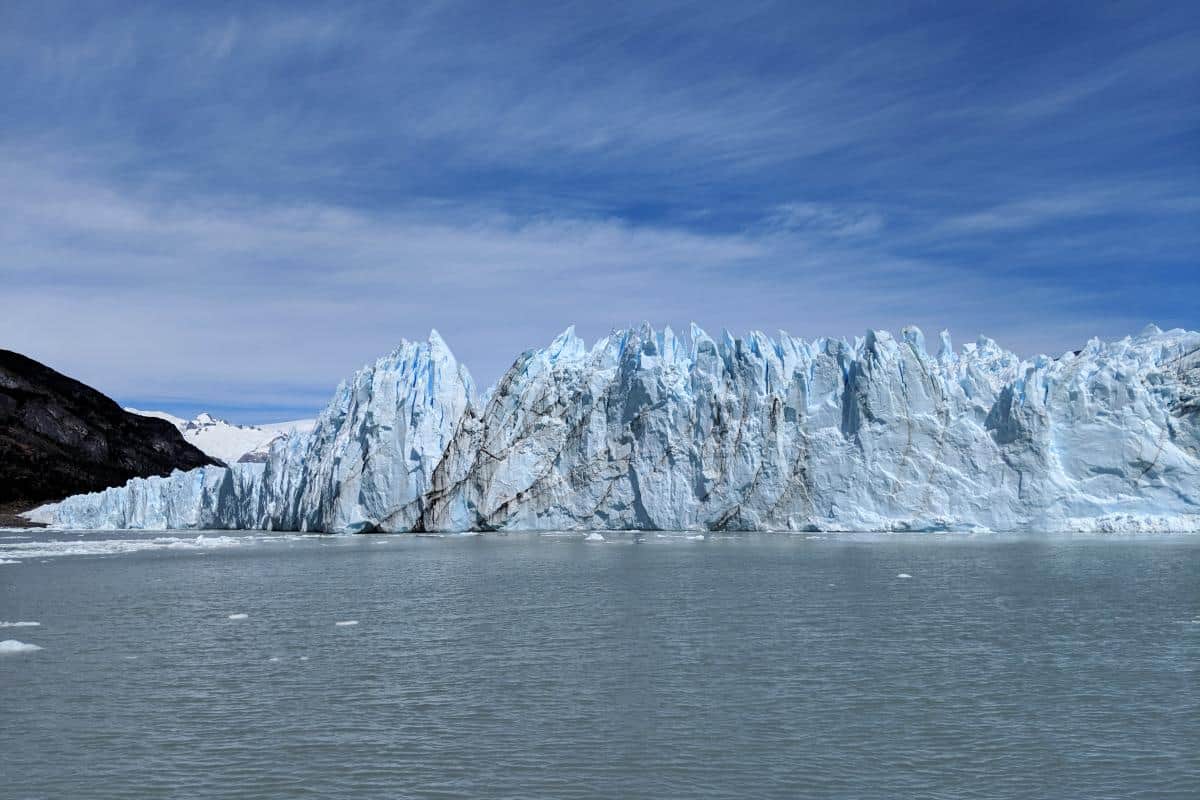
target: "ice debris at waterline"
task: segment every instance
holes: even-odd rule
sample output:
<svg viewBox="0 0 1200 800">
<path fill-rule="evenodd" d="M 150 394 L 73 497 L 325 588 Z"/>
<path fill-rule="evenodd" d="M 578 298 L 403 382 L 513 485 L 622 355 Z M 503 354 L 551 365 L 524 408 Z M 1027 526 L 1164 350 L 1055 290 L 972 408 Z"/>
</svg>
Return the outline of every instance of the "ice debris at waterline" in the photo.
<svg viewBox="0 0 1200 800">
<path fill-rule="evenodd" d="M 38 540 L 18 542 L 0 542 L 0 555 L 11 554 L 45 563 L 46 558 L 72 556 L 93 556 L 104 557 L 137 552 L 163 550 L 176 551 L 192 551 L 200 555 L 215 549 L 260 545 L 291 541 L 300 537 L 294 533 L 271 536 L 206 536 L 202 534 L 192 538 L 168 537 L 112 539 L 93 539 L 89 537 L 60 540 Z"/>
<path fill-rule="evenodd" d="M 928 352 L 921 330 L 906 327 L 898 338 L 875 330 L 858 340 L 709 336 L 694 325 L 687 338 L 645 326 L 606 336 L 590 348 L 569 328 L 546 348 L 521 354 L 495 389 L 481 396 L 436 331 L 424 343 L 407 342 L 342 383 L 310 433 L 276 443 L 265 463 L 203 468 L 145 479 L 37 509 L 32 518 L 63 528 L 254 529 L 342 532 L 524 530 L 945 530 L 1200 531 L 1200 333 L 1149 327 L 1139 335 L 1111 342 L 1091 340 L 1082 351 L 1024 360 L 984 337 L 956 351 L 944 332 L 935 355 Z"/>
</svg>

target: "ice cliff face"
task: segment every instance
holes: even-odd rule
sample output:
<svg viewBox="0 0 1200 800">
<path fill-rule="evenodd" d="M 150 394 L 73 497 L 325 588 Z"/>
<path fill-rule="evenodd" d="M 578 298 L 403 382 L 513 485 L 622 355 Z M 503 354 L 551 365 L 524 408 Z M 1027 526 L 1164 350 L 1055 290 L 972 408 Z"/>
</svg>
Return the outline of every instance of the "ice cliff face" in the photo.
<svg viewBox="0 0 1200 800">
<path fill-rule="evenodd" d="M 1121 530 L 1200 529 L 1200 333 L 1151 329 L 1111 344 L 1093 340 L 1080 353 L 1024 361 L 984 337 L 955 353 L 946 334 L 931 354 L 919 329 L 906 328 L 898 338 L 876 331 L 857 341 L 710 337 L 695 326 L 686 339 L 647 327 L 615 333 L 590 348 L 569 329 L 545 349 L 522 354 L 485 402 L 475 400 L 470 378 L 435 333 L 427 344 L 407 344 L 342 385 L 309 437 L 296 437 L 273 450 L 266 464 L 196 470 L 147 480 L 40 509 L 39 517 L 64 527 L 235 527 L 337 531 L 548 529 L 910 530 L 963 529 Z"/>
<path fill-rule="evenodd" d="M 310 433 L 275 441 L 266 461 L 177 472 L 164 478 L 134 479 L 125 486 L 90 495 L 75 496 L 35 512 L 39 518 L 67 528 L 226 529 L 258 529 L 356 532 L 411 529 L 420 515 L 421 500 L 429 489 L 431 476 L 475 392 L 472 380 L 435 331 L 426 343 L 404 343 L 389 355 L 362 369 L 340 385 Z"/>
</svg>

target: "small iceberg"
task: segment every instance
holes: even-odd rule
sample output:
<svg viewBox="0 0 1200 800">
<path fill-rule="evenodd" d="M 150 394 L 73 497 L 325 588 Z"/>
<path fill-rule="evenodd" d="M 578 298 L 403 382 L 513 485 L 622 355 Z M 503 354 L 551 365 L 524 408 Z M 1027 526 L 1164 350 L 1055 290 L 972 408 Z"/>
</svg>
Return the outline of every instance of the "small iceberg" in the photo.
<svg viewBox="0 0 1200 800">
<path fill-rule="evenodd" d="M 355 626 L 359 624 L 357 620 L 346 620 L 344 621 L 339 621 L 335 622 L 335 626 L 343 627 L 348 626 Z"/>
<path fill-rule="evenodd" d="M 42 623 L 34 621 L 16 621 L 14 622 L 0 622 L 0 628 L 21 627 L 38 627 Z"/>
<path fill-rule="evenodd" d="M 242 620 L 247 619 L 249 615 L 246 613 L 235 613 L 231 614 L 226 617 L 230 620 Z"/>
<path fill-rule="evenodd" d="M 899 579 L 911 579 L 912 577 L 913 576 L 907 573 L 900 573 L 895 576 Z"/>
<path fill-rule="evenodd" d="M 32 652 L 44 649 L 37 645 L 16 640 L 5 640 L 0 642 L 0 655 L 19 654 Z"/>
<path fill-rule="evenodd" d="M 606 541 L 604 536 L 598 532 L 592 532 L 587 535 L 584 539 L 584 541 L 591 542 L 602 542 Z"/>
<path fill-rule="evenodd" d="M 0 559 L 0 565 L 14 565 L 22 563 L 18 560 L 10 559 Z"/>
</svg>

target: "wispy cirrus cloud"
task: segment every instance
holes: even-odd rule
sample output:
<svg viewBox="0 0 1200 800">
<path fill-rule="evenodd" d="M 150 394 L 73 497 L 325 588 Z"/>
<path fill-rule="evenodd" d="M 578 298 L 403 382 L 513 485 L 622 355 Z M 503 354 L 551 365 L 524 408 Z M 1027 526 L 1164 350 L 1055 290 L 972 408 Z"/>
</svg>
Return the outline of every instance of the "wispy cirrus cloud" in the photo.
<svg viewBox="0 0 1200 800">
<path fill-rule="evenodd" d="M 494 381 L 516 353 L 544 343 L 571 322 L 590 338 L 644 320 L 683 327 L 693 319 L 709 327 L 784 329 L 799 335 L 855 335 L 870 327 L 949 326 L 970 340 L 981 330 L 1023 350 L 1064 350 L 1086 333 L 1050 280 L 1010 283 L 947 264 L 904 257 L 849 229 L 863 226 L 859 209 L 809 208 L 796 212 L 805 225 L 764 225 L 737 233 L 706 233 L 664 226 L 639 226 L 617 219 L 555 217 L 517 218 L 486 209 L 438 207 L 369 213 L 337 206 L 178 202 L 170 205 L 129 197 L 79 176 L 48 176 L 43 168 L 0 161 L 0 174 L 25 194 L 0 197 L 0 267 L 6 275 L 5 345 L 31 354 L 133 403 L 256 405 L 292 414 L 319 405 L 336 382 L 358 364 L 436 326 L 483 383 Z M 1116 316 L 1091 332 L 1121 333 L 1144 323 L 1140 318 Z M 1057 306 L 1063 318 L 1028 323 Z"/>
<path fill-rule="evenodd" d="M 1023 351 L 1068 349 L 1091 334 L 1120 335 L 1149 322 L 1195 325 L 1197 175 L 1194 41 L 1200 20 L 1189 4 L 1165 4 L 1153 14 L 1117 7 L 1038 16 L 982 6 L 950 15 L 935 5 L 615 4 L 533 4 L 517 15 L 495 4 L 444 2 L 410 8 L 373 4 L 111 5 L 105 9 L 15 0 L 0 14 L 0 183 L 0 288 L 6 299 L 0 343 L 40 357 L 130 401 L 259 406 L 264 415 L 315 405 L 350 367 L 436 326 L 485 384 L 518 352 L 545 341 L 572 321 L 589 337 L 638 320 L 843 335 L 913 322 L 970 336 L 982 330 Z"/>
<path fill-rule="evenodd" d="M 785 203 L 777 208 L 767 217 L 766 223 L 787 230 L 803 231 L 815 235 L 826 235 L 838 238 L 851 238 L 874 237 L 884 228 L 885 220 L 880 213 L 864 207 L 850 207 L 808 202 Z"/>
<path fill-rule="evenodd" d="M 1200 212 L 1200 190 L 1190 193 L 1169 185 L 1154 185 L 1136 180 L 1124 184 L 1094 187 L 1081 187 L 1073 191 L 1044 194 L 1004 203 L 977 211 L 947 218 L 938 229 L 943 233 L 970 233 L 1025 230 L 1062 222 L 1130 214 L 1164 216 L 1192 216 Z"/>
</svg>

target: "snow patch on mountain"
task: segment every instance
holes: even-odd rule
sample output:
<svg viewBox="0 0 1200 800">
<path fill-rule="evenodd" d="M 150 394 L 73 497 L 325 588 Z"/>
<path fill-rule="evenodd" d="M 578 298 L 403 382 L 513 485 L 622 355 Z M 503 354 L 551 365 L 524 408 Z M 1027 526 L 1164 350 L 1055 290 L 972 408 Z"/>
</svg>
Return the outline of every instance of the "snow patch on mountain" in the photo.
<svg viewBox="0 0 1200 800">
<path fill-rule="evenodd" d="M 189 421 L 165 412 L 140 410 L 135 408 L 125 408 L 131 413 L 163 419 L 171 423 L 179 430 L 186 440 L 206 454 L 230 464 L 241 462 L 265 462 L 272 443 L 278 439 L 310 432 L 315 422 L 313 418 L 257 425 L 237 425 L 204 412 Z"/>
</svg>

